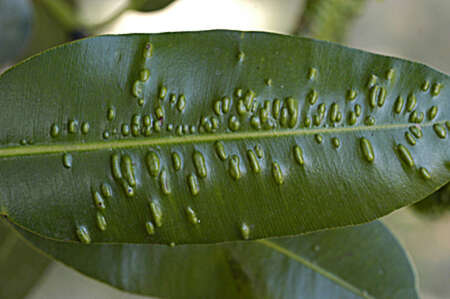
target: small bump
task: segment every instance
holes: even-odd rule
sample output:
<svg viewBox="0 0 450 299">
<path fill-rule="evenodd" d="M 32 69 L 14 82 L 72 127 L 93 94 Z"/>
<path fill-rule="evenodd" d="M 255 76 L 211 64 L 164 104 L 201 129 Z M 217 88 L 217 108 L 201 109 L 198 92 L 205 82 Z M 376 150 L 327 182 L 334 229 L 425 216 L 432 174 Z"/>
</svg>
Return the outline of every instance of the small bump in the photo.
<svg viewBox="0 0 450 299">
<path fill-rule="evenodd" d="M 294 148 L 294 157 L 296 162 L 300 165 L 304 165 L 304 162 L 303 151 L 301 147 L 297 145 L 295 145 Z"/>
<path fill-rule="evenodd" d="M 434 123 L 433 128 L 436 134 L 439 138 L 444 139 L 447 137 L 447 131 L 445 127 L 443 125 L 439 124 L 435 124 Z"/>
<path fill-rule="evenodd" d="M 145 223 L 145 227 L 148 235 L 154 235 L 155 233 L 155 228 L 152 222 L 153 221 L 148 221 Z"/>
<path fill-rule="evenodd" d="M 422 91 L 423 91 L 425 92 L 429 90 L 430 86 L 430 81 L 426 80 L 426 82 L 425 80 L 421 87 Z"/>
<path fill-rule="evenodd" d="M 218 100 L 214 102 L 214 104 L 213 109 L 217 116 L 220 116 L 222 113 L 222 101 Z"/>
<path fill-rule="evenodd" d="M 165 86 L 161 86 L 160 88 L 159 95 L 159 99 L 164 100 L 165 96 L 166 98 L 167 92 L 167 88 Z"/>
<path fill-rule="evenodd" d="M 369 126 L 373 126 L 375 123 L 375 118 L 372 116 L 370 115 L 366 117 L 364 121 L 365 125 Z"/>
<path fill-rule="evenodd" d="M 143 98 L 144 89 L 144 85 L 142 81 L 136 80 L 133 84 L 132 89 L 132 93 L 134 97 L 139 98 Z"/>
<path fill-rule="evenodd" d="M 356 99 L 357 95 L 357 94 L 356 90 L 352 89 L 348 91 L 347 94 L 347 99 L 348 101 L 352 101 Z"/>
<path fill-rule="evenodd" d="M 288 123 L 288 119 L 289 113 L 287 107 L 283 107 L 281 111 L 280 124 L 282 127 L 286 127 Z"/>
<path fill-rule="evenodd" d="M 280 114 L 281 106 L 281 101 L 279 99 L 275 99 L 273 102 L 272 108 L 273 116 L 275 119 L 279 119 L 278 118 Z"/>
<path fill-rule="evenodd" d="M 149 203 L 151 212 L 153 217 L 154 222 L 156 226 L 157 227 L 161 227 L 162 225 L 163 214 L 160 206 L 158 202 L 154 201 L 150 201 Z"/>
<path fill-rule="evenodd" d="M 106 219 L 104 215 L 102 213 L 98 212 L 97 213 L 96 219 L 97 221 L 97 227 L 102 231 L 106 231 L 107 225 Z"/>
<path fill-rule="evenodd" d="M 236 116 L 235 117 L 234 115 L 230 117 L 228 125 L 229 125 L 229 129 L 232 131 L 236 131 L 239 130 L 240 126 L 240 123 Z"/>
<path fill-rule="evenodd" d="M 240 158 L 236 155 L 232 155 L 229 161 L 229 173 L 231 177 L 235 180 L 237 180 L 241 178 L 241 173 L 239 165 L 240 163 Z"/>
<path fill-rule="evenodd" d="M 241 231 L 241 235 L 244 240 L 248 240 L 250 236 L 250 228 L 246 223 L 242 223 L 240 230 Z"/>
<path fill-rule="evenodd" d="M 60 132 L 60 129 L 58 125 L 56 124 L 52 124 L 50 129 L 50 133 L 51 137 L 55 137 L 59 136 Z"/>
<path fill-rule="evenodd" d="M 124 136 L 128 136 L 130 133 L 130 128 L 128 124 L 122 124 L 121 129 L 122 135 Z"/>
<path fill-rule="evenodd" d="M 157 107 L 156 107 L 155 111 L 156 119 L 160 120 L 164 119 L 164 111 L 162 107 L 163 106 L 159 106 Z"/>
<path fill-rule="evenodd" d="M 146 82 L 149 79 L 150 75 L 150 71 L 148 69 L 144 69 L 140 71 L 140 79 L 142 82 Z"/>
<path fill-rule="evenodd" d="M 378 98 L 378 106 L 381 107 L 384 105 L 386 99 L 387 91 L 385 87 L 381 87 L 380 90 Z"/>
<path fill-rule="evenodd" d="M 126 196 L 129 197 L 133 197 L 135 195 L 135 191 L 133 187 L 129 185 L 128 184 L 126 180 L 120 178 L 119 183 L 124 191 Z"/>
<path fill-rule="evenodd" d="M 373 163 L 373 162 L 375 159 L 375 155 L 371 142 L 367 139 L 363 137 L 363 138 L 360 139 L 360 146 L 364 157 L 369 163 Z"/>
<path fill-rule="evenodd" d="M 151 127 L 153 124 L 153 120 L 151 116 L 152 115 L 144 115 L 143 120 L 143 122 L 144 126 Z"/>
<path fill-rule="evenodd" d="M 376 76 L 373 74 L 371 74 L 371 75 L 368 82 L 368 87 L 371 88 L 377 83 L 377 78 L 378 80 L 377 76 Z"/>
<path fill-rule="evenodd" d="M 111 166 L 113 177 L 116 179 L 121 179 L 122 177 L 122 173 L 120 167 L 120 158 L 118 154 L 113 154 L 111 157 Z"/>
<path fill-rule="evenodd" d="M 200 178 L 205 178 L 207 175 L 207 169 L 205 159 L 202 153 L 198 151 L 195 151 L 193 155 L 193 159 L 197 174 Z"/>
<path fill-rule="evenodd" d="M 89 123 L 87 122 L 83 122 L 81 126 L 81 130 L 82 134 L 86 135 L 87 134 L 88 134 L 90 127 Z"/>
<path fill-rule="evenodd" d="M 122 174 L 123 176 L 129 184 L 129 185 L 133 187 L 136 186 L 135 172 L 134 169 L 132 160 L 130 156 L 128 155 L 124 155 L 123 157 L 122 155 L 121 164 Z"/>
<path fill-rule="evenodd" d="M 171 242 L 170 241 L 169 246 L 173 248 L 174 246 L 175 248 L 176 244 L 175 242 Z"/>
<path fill-rule="evenodd" d="M 361 105 L 360 104 L 356 104 L 354 107 L 354 110 L 357 117 L 359 117 L 361 115 L 362 111 Z"/>
<path fill-rule="evenodd" d="M 247 110 L 245 106 L 244 102 L 241 98 L 238 102 L 237 107 L 236 105 L 237 113 L 242 116 L 246 114 Z"/>
<path fill-rule="evenodd" d="M 255 151 L 256 154 L 258 158 L 262 159 L 264 156 L 264 152 L 261 146 L 259 144 L 254 147 Z"/>
<path fill-rule="evenodd" d="M 106 209 L 106 205 L 104 200 L 102 196 L 99 192 L 95 191 L 93 193 L 93 197 L 94 203 L 97 208 L 101 210 L 105 210 Z"/>
<path fill-rule="evenodd" d="M 143 57 L 146 58 L 150 58 L 152 55 L 153 47 L 151 43 L 146 43 L 145 47 L 144 45 Z"/>
<path fill-rule="evenodd" d="M 224 113 L 228 113 L 230 109 L 231 103 L 231 101 L 229 97 L 224 97 L 222 100 L 222 108 Z"/>
<path fill-rule="evenodd" d="M 398 96 L 398 97 L 394 105 L 394 109 L 395 113 L 399 114 L 402 111 L 404 103 L 404 100 L 402 96 Z"/>
<path fill-rule="evenodd" d="M 169 182 L 168 174 L 166 170 L 167 169 L 163 169 L 160 174 L 160 184 L 161 190 L 163 194 L 167 195 L 171 193 L 171 190 Z"/>
<path fill-rule="evenodd" d="M 306 116 L 303 123 L 304 125 L 304 127 L 309 128 L 311 126 L 311 122 L 312 122 L 310 117 Z"/>
<path fill-rule="evenodd" d="M 254 154 L 253 150 L 248 150 L 247 153 L 247 155 L 251 169 L 256 173 L 260 173 L 261 169 L 260 165 L 255 153 Z"/>
<path fill-rule="evenodd" d="M 323 136 L 319 134 L 315 134 L 314 136 L 315 140 L 318 144 L 322 144 L 323 140 Z"/>
<path fill-rule="evenodd" d="M 397 151 L 401 160 L 408 166 L 412 168 L 415 164 L 411 154 L 407 148 L 401 144 L 400 143 L 397 147 Z"/>
<path fill-rule="evenodd" d="M 180 95 L 178 99 L 177 106 L 178 111 L 183 112 L 185 108 L 186 104 L 186 99 L 184 95 Z"/>
<path fill-rule="evenodd" d="M 320 114 L 324 114 L 326 110 L 326 105 L 323 103 L 321 103 L 318 107 L 318 109 L 317 109 Z"/>
<path fill-rule="evenodd" d="M 63 164 L 65 168 L 71 168 L 72 166 L 73 158 L 71 154 L 67 153 L 66 152 L 63 156 Z"/>
<path fill-rule="evenodd" d="M 372 108 L 375 108 L 377 105 L 377 98 L 380 91 L 380 87 L 378 85 L 374 85 L 371 89 L 369 95 L 369 103 Z"/>
<path fill-rule="evenodd" d="M 312 67 L 309 69 L 308 76 L 309 80 L 313 81 L 314 80 L 316 79 L 317 75 L 318 72 L 316 68 Z"/>
<path fill-rule="evenodd" d="M 143 106 L 145 102 L 144 99 L 140 98 L 138 100 L 138 104 L 139 106 Z"/>
<path fill-rule="evenodd" d="M 392 67 L 391 70 L 390 68 L 386 74 L 386 79 L 390 81 L 394 78 L 395 74 L 395 71 Z"/>
<path fill-rule="evenodd" d="M 192 195 L 195 196 L 199 194 L 200 188 L 198 180 L 196 175 L 192 174 L 188 175 L 188 185 Z"/>
<path fill-rule="evenodd" d="M 417 100 L 415 95 L 412 93 L 408 96 L 406 104 L 406 111 L 408 112 L 412 112 L 415 108 L 417 104 Z"/>
<path fill-rule="evenodd" d="M 416 143 L 416 141 L 414 137 L 411 133 L 407 132 L 405 132 L 405 138 L 409 144 L 414 146 Z"/>
<path fill-rule="evenodd" d="M 91 242 L 91 240 L 89 232 L 86 226 L 82 225 L 80 226 L 78 226 L 76 232 L 78 238 L 82 243 L 86 244 L 90 244 Z"/>
<path fill-rule="evenodd" d="M 355 124 L 357 120 L 356 113 L 353 111 L 349 111 L 348 116 L 348 123 L 349 125 L 353 125 Z"/>
<path fill-rule="evenodd" d="M 422 167 L 419 170 L 419 172 L 423 179 L 427 180 L 431 179 L 431 175 L 429 171 L 426 168 Z"/>
<path fill-rule="evenodd" d="M 228 157 L 225 151 L 224 145 L 223 142 L 217 141 L 214 146 L 217 154 L 219 158 L 223 161 L 225 161 L 227 158 Z"/>
<path fill-rule="evenodd" d="M 250 120 L 250 124 L 253 128 L 258 130 L 261 129 L 261 121 L 259 117 L 257 116 L 252 116 Z"/>
<path fill-rule="evenodd" d="M 450 121 L 446 121 L 446 126 L 449 131 L 450 129 Z"/>
<path fill-rule="evenodd" d="M 243 95 L 243 90 L 241 88 L 237 88 L 235 91 L 235 96 L 239 98 L 241 98 Z"/>
<path fill-rule="evenodd" d="M 272 174 L 274 179 L 276 183 L 276 184 L 281 185 L 284 183 L 284 177 L 280 166 L 277 162 L 273 162 L 272 165 Z"/>
<path fill-rule="evenodd" d="M 187 207 L 186 207 L 185 211 L 188 218 L 189 222 L 195 225 L 200 223 L 200 218 L 199 220 L 194 210 L 189 206 Z"/>
<path fill-rule="evenodd" d="M 252 105 L 256 94 L 255 93 L 254 91 L 250 90 L 246 93 L 244 100 L 245 106 L 248 112 L 249 111 L 250 111 Z"/>
<path fill-rule="evenodd" d="M 237 56 L 239 62 L 243 62 L 245 58 L 245 53 L 241 51 L 240 51 Z"/>
<path fill-rule="evenodd" d="M 307 99 L 310 104 L 310 105 L 314 105 L 318 100 L 318 92 L 316 90 L 312 89 L 307 96 Z"/>
<path fill-rule="evenodd" d="M 437 106 L 433 106 L 429 109 L 428 114 L 428 116 L 430 120 L 434 120 L 437 115 L 438 111 L 438 107 Z"/>
<path fill-rule="evenodd" d="M 268 79 L 264 79 L 266 80 L 264 81 L 267 86 L 272 86 L 272 79 L 270 78 L 266 78 Z"/>
<path fill-rule="evenodd" d="M 102 137 L 103 135 L 103 139 L 105 139 L 105 140 L 110 138 L 110 133 L 108 131 L 104 131 Z"/>
<path fill-rule="evenodd" d="M 442 84 L 438 83 L 434 83 L 431 90 L 431 95 L 433 96 L 437 96 L 439 95 L 442 88 Z"/>
<path fill-rule="evenodd" d="M 107 114 L 107 120 L 111 121 L 114 120 L 115 116 L 116 116 L 116 112 L 114 108 L 110 107 L 109 109 L 108 107 Z"/>
<path fill-rule="evenodd" d="M 158 176 L 158 175 L 160 171 L 160 159 L 156 153 L 152 151 L 147 154 L 146 159 L 148 170 L 151 176 L 155 177 Z"/>
<path fill-rule="evenodd" d="M 68 124 L 68 129 L 69 133 L 73 134 L 77 132 L 78 128 L 78 121 L 74 120 L 70 120 Z"/>
<path fill-rule="evenodd" d="M 337 116 L 339 111 L 339 107 L 338 104 L 334 103 L 332 103 L 330 109 L 330 121 L 333 122 L 333 123 L 337 121 Z"/>
<path fill-rule="evenodd" d="M 340 140 L 336 137 L 334 137 L 331 139 L 333 147 L 337 149 L 338 148 L 340 147 Z"/>
<path fill-rule="evenodd" d="M 416 125 L 414 126 L 409 127 L 410 132 L 414 135 L 414 137 L 418 138 L 419 140 L 423 135 L 422 131 L 420 127 L 421 126 Z"/>
<path fill-rule="evenodd" d="M 173 166 L 175 170 L 176 171 L 180 170 L 182 166 L 182 161 L 180 156 L 177 152 L 173 152 L 172 154 L 172 158 Z"/>
<path fill-rule="evenodd" d="M 103 196 L 107 198 L 111 198 L 112 196 L 112 189 L 110 185 L 106 183 L 102 183 L 101 186 L 101 192 Z"/>
</svg>

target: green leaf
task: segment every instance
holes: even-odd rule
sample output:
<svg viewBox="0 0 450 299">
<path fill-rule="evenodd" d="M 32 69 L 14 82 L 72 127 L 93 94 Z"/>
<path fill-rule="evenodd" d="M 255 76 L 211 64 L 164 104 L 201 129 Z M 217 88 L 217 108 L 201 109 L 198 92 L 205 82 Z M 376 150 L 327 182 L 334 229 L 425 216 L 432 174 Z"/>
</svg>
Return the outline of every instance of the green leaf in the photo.
<svg viewBox="0 0 450 299">
<path fill-rule="evenodd" d="M 414 272 L 406 253 L 390 232 L 379 221 L 360 226 L 316 233 L 298 237 L 216 245 L 186 245 L 173 248 L 163 245 L 139 245 L 135 244 L 99 245 L 86 245 L 52 241 L 41 238 L 34 234 L 21 230 L 22 234 L 37 247 L 69 266 L 91 277 L 123 290 L 130 292 L 166 298 L 338 298 L 418 298 Z"/>
<path fill-rule="evenodd" d="M 325 42 L 277 34 L 224 31 L 199 32 L 94 37 L 59 47 L 28 60 L 0 76 L 0 99 L 3 113 L 0 119 L 0 212 L 22 227 L 52 239 L 92 242 L 158 243 L 163 244 L 206 243 L 289 235 L 366 222 L 424 198 L 450 180 L 450 150 L 448 132 L 450 109 L 450 78 L 421 64 L 372 54 Z"/>
<path fill-rule="evenodd" d="M 31 248 L 24 242 L 20 239 L 18 234 L 0 220 L 0 298 L 17 299 L 23 298 L 27 295 L 31 288 L 37 284 L 50 262 L 51 261 Z"/>
<path fill-rule="evenodd" d="M 13 61 L 23 50 L 30 36 L 31 30 L 31 25 L 33 17 L 33 8 L 29 0 L 1 0 L 0 3 L 0 68 L 6 63 Z"/>
<path fill-rule="evenodd" d="M 131 0 L 131 2 L 130 7 L 135 10 L 146 12 L 148 12 L 162 9 L 166 7 L 176 0 Z"/>
<path fill-rule="evenodd" d="M 450 184 L 447 184 L 440 189 L 423 200 L 417 203 L 412 206 L 415 211 L 420 214 L 431 219 L 437 219 L 449 212 L 450 212 Z"/>
</svg>

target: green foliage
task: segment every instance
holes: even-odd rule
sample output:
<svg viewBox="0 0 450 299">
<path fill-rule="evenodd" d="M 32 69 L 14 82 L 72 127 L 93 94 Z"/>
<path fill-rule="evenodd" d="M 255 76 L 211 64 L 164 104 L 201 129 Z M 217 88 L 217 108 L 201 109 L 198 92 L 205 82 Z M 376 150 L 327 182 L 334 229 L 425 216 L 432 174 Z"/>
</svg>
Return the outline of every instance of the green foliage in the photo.
<svg viewBox="0 0 450 299">
<path fill-rule="evenodd" d="M 20 299 L 25 297 L 30 290 L 39 280 L 50 262 L 50 260 L 31 248 L 21 240 L 16 232 L 10 229 L 7 225 L 0 221 L 0 298 L 15 299 Z"/>
<path fill-rule="evenodd" d="M 147 35 L 106 36 L 87 39 L 50 50 L 15 67 L 0 77 L 0 94 L 4 115 L 0 120 L 2 144 L 0 150 L 3 178 L 0 182 L 0 213 L 19 225 L 48 238 L 86 242 L 111 242 L 168 244 L 204 243 L 283 236 L 366 222 L 423 198 L 450 181 L 449 163 L 450 151 L 448 134 L 450 81 L 448 77 L 423 65 L 394 58 L 380 56 L 324 42 L 282 35 L 224 31 Z"/>
<path fill-rule="evenodd" d="M 354 21 L 364 8 L 367 0 L 306 0 L 304 6 L 304 10 L 295 34 L 312 37 L 324 40 L 339 42 L 345 41 L 345 37 Z"/>
<path fill-rule="evenodd" d="M 131 0 L 131 4 L 130 6 L 131 8 L 139 11 L 148 12 L 162 9 L 166 7 L 171 4 L 175 0 Z"/>
<path fill-rule="evenodd" d="M 14 60 L 23 50 L 28 41 L 30 35 L 33 16 L 33 8 L 28 0 L 0 0 L 0 58 L 0 68 L 5 64 Z"/>
<path fill-rule="evenodd" d="M 420 214 L 430 219 L 435 219 L 446 214 L 446 213 L 450 211 L 450 184 L 447 184 L 440 189 L 436 192 L 432 194 L 425 199 L 417 203 L 412 206 L 415 211 Z"/>
<path fill-rule="evenodd" d="M 360 226 L 316 233 L 298 237 L 216 245 L 190 245 L 171 247 L 163 245 L 136 245 L 131 244 L 103 245 L 85 245 L 51 241 L 19 229 L 24 236 L 37 247 L 50 255 L 82 273 L 126 291 L 136 293 L 164 298 L 287 298 L 409 298 L 418 298 L 415 282 L 414 272 L 406 254 L 392 235 L 381 223 L 375 222 Z"/>
</svg>

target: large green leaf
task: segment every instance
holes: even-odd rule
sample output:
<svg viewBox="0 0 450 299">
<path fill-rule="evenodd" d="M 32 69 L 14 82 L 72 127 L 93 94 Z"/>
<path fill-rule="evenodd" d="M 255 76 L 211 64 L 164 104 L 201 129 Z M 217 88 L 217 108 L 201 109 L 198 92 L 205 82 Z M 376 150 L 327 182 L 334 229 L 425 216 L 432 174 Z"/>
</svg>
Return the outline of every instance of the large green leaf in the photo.
<svg viewBox="0 0 450 299">
<path fill-rule="evenodd" d="M 50 262 L 50 260 L 37 252 L 24 242 L 20 238 L 17 233 L 8 227 L 0 220 L 0 298 L 17 299 L 24 298 L 30 290 L 40 279 Z"/>
<path fill-rule="evenodd" d="M 87 242 L 170 243 L 203 243 L 242 239 L 254 239 L 295 234 L 369 221 L 425 197 L 450 180 L 450 151 L 448 134 L 450 102 L 450 78 L 421 64 L 372 54 L 325 42 L 276 34 L 223 31 L 96 37 L 61 46 L 28 60 L 0 76 L 0 98 L 3 113 L 0 122 L 0 212 L 21 226 L 49 238 Z"/>
<path fill-rule="evenodd" d="M 217 245 L 185 245 L 172 248 L 165 245 L 120 244 L 116 245 L 92 245 L 74 244 L 43 239 L 34 234 L 21 230 L 25 237 L 39 248 L 69 266 L 87 275 L 126 291 L 167 298 L 290 298 L 409 298 L 418 298 L 414 272 L 406 254 L 391 233 L 379 221 L 360 226 L 322 232 L 291 238 L 277 239 Z"/>
</svg>

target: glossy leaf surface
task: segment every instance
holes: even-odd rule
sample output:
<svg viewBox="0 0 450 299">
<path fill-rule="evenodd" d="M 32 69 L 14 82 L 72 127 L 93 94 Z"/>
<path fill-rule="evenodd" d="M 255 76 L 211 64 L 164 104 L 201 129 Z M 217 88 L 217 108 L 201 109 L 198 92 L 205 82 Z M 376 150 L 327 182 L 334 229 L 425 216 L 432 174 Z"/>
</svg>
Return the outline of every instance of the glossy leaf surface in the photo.
<svg viewBox="0 0 450 299">
<path fill-rule="evenodd" d="M 450 82 L 449 77 L 420 64 L 358 51 L 330 43 L 274 34 L 221 31 L 95 37 L 59 47 L 32 58 L 0 76 L 0 99 L 4 111 L 0 123 L 0 212 L 19 225 L 46 237 L 62 240 L 79 240 L 83 242 L 172 243 L 206 243 L 289 235 L 369 221 L 425 197 L 450 180 L 449 112 Z"/>
<path fill-rule="evenodd" d="M 407 298 L 418 298 L 414 272 L 406 254 L 394 237 L 381 223 L 375 222 L 360 226 L 316 233 L 298 237 L 216 245 L 185 245 L 172 248 L 165 245 L 141 245 L 137 244 L 107 245 L 96 244 L 92 245 L 72 244 L 65 242 L 50 241 L 24 231 L 24 236 L 36 246 L 71 267 L 82 273 L 126 291 L 165 298 L 290 298 Z"/>
<path fill-rule="evenodd" d="M 50 260 L 33 249 L 21 239 L 17 233 L 0 221 L 0 298 L 15 299 L 21 299 L 25 297 L 33 286 L 35 286 L 43 274 L 50 262 Z"/>
</svg>

